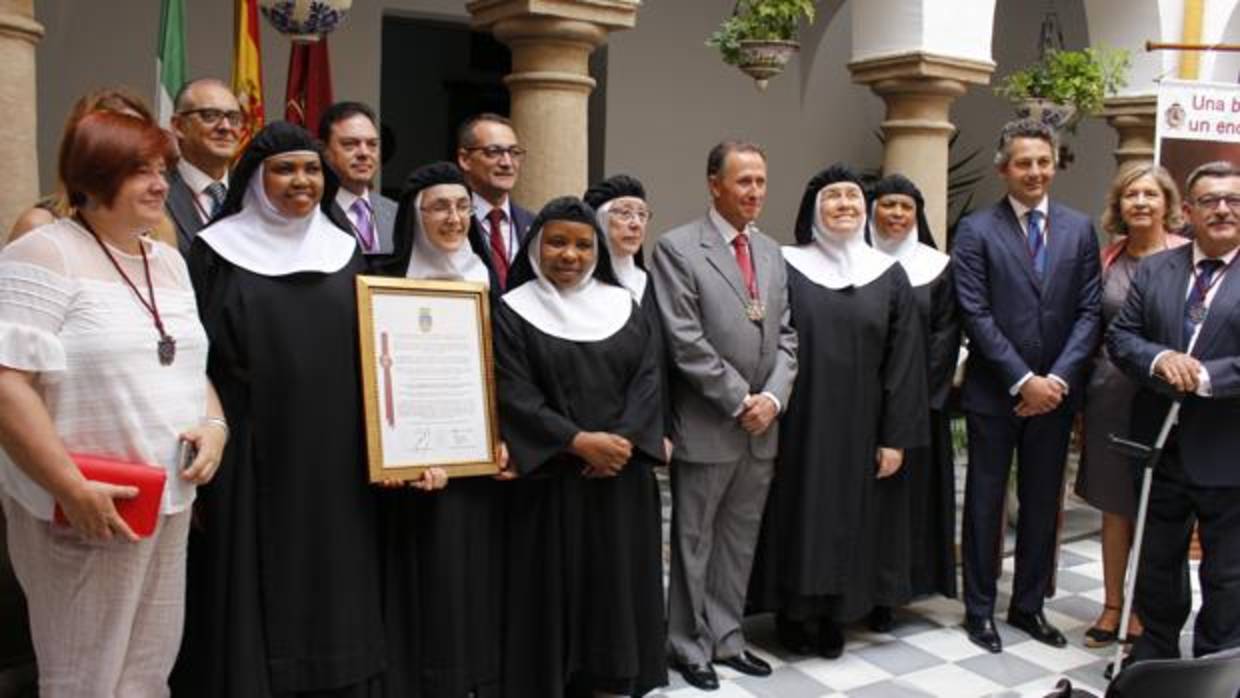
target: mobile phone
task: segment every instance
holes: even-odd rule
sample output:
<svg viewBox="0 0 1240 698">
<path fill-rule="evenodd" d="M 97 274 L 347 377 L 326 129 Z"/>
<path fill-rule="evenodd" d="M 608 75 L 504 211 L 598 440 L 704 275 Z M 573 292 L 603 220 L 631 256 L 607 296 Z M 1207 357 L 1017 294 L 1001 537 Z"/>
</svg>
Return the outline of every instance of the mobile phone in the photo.
<svg viewBox="0 0 1240 698">
<path fill-rule="evenodd" d="M 197 447 L 190 441 L 182 439 L 179 443 L 178 460 L 179 466 L 182 471 L 188 469 L 197 457 L 198 451 Z"/>
</svg>

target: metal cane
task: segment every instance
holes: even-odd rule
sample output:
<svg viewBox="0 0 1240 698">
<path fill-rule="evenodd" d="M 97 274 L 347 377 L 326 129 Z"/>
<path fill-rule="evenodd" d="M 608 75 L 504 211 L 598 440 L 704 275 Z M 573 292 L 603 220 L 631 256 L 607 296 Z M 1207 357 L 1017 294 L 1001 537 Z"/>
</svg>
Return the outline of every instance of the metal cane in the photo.
<svg viewBox="0 0 1240 698">
<path fill-rule="evenodd" d="M 1153 447 L 1118 437 L 1113 434 L 1109 435 L 1111 448 L 1130 457 L 1145 459 L 1132 551 L 1128 563 L 1125 582 L 1124 598 L 1115 655 L 1111 667 L 1111 676 L 1118 676 L 1122 662 L 1124 641 L 1127 637 L 1146 519 L 1153 472 L 1161 457 L 1170 431 L 1176 422 L 1181 406 L 1181 400 L 1177 399 L 1170 406 Z"/>
</svg>

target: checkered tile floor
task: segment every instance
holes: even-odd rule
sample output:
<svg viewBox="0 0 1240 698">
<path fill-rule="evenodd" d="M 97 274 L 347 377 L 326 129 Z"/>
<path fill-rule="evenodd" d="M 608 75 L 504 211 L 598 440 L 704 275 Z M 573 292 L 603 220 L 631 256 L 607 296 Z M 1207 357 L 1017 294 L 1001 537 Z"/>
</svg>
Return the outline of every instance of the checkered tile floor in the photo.
<svg viewBox="0 0 1240 698">
<path fill-rule="evenodd" d="M 890 634 L 874 634 L 861 624 L 848 629 L 845 654 L 837 660 L 791 655 L 776 641 L 772 615 L 757 616 L 746 621 L 746 635 L 752 650 L 772 664 L 773 676 L 755 679 L 718 666 L 721 689 L 706 694 L 686 685 L 677 671 L 669 672 L 670 684 L 650 698 L 687 698 L 710 695 L 714 698 L 892 698 L 938 696 L 957 698 L 990 697 L 1017 698 L 1046 696 L 1061 678 L 1069 678 L 1074 686 L 1104 696 L 1106 685 L 1103 672 L 1115 649 L 1090 650 L 1083 646 L 1083 635 L 1102 610 L 1104 597 L 1098 512 L 1069 493 L 1065 506 L 1056 595 L 1045 603 L 1046 617 L 1068 637 L 1069 646 L 1060 650 L 1043 645 L 1004 623 L 1013 569 L 1014 534 L 1008 532 L 996 617 L 1005 652 L 994 656 L 970 643 L 961 627 L 964 606 L 956 599 L 929 598 L 897 612 L 897 624 Z M 664 539 L 666 543 L 670 517 L 670 494 L 665 470 L 659 469 L 664 509 Z M 957 453 L 957 512 L 962 511 L 965 453 Z M 1194 614 L 1200 604 L 1196 566 L 1193 562 Z M 1183 656 L 1191 656 L 1191 634 L 1181 637 Z M 1067 483 L 1075 478 L 1075 456 L 1069 458 Z M 1185 629 L 1194 624 L 1191 616 Z"/>
<path fill-rule="evenodd" d="M 761 679 L 741 675 L 729 669 L 717 666 L 722 688 L 710 694 L 719 698 L 833 698 L 839 696 L 886 698 L 941 696 L 960 698 L 991 696 L 1007 698 L 1046 696 L 1061 677 L 1068 677 L 1074 686 L 1104 695 L 1106 684 L 1102 674 L 1114 651 L 1085 649 L 1082 635 L 1101 611 L 1103 602 L 1101 548 L 1095 535 L 1062 546 L 1056 596 L 1045 604 L 1046 617 L 1069 637 L 1069 647 L 1057 650 L 1038 643 L 1001 621 L 1008 598 L 1001 592 L 996 620 L 1004 643 L 1004 652 L 994 656 L 971 644 L 959 626 L 964 611 L 957 600 L 934 598 L 915 603 L 897 616 L 897 625 L 890 634 L 874 634 L 860 624 L 849 629 L 845 654 L 837 660 L 791 655 L 776 642 L 773 620 L 770 615 L 751 618 L 745 626 L 751 647 L 774 666 L 774 675 Z M 671 685 L 652 695 L 658 698 L 685 698 L 704 694 L 685 684 L 677 672 L 670 673 Z M 1011 589 L 1012 557 L 1006 558 L 1000 589 Z M 1191 656 L 1187 635 L 1183 636 L 1185 656 Z"/>
</svg>

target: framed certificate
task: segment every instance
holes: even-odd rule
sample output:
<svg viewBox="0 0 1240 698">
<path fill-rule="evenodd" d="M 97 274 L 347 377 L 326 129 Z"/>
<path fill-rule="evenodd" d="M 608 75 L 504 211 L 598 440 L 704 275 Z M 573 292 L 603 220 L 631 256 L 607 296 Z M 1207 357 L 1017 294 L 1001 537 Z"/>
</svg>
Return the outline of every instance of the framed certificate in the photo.
<svg viewBox="0 0 1240 698">
<path fill-rule="evenodd" d="M 428 466 L 443 467 L 451 477 L 499 473 L 499 444 L 488 292 L 484 285 L 466 282 L 424 281 L 388 277 L 358 276 L 356 280 L 369 476 L 371 482 L 416 480 Z"/>
</svg>

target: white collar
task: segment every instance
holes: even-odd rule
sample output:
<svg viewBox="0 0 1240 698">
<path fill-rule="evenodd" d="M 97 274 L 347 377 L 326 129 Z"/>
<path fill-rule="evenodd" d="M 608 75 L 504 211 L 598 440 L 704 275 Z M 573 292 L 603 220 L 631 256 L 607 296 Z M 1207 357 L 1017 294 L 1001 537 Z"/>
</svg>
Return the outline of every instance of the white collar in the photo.
<svg viewBox="0 0 1240 698">
<path fill-rule="evenodd" d="M 871 219 L 870 226 L 870 236 L 871 246 L 897 260 L 906 272 L 913 287 L 923 286 L 938 278 L 950 261 L 949 256 L 919 241 L 919 230 L 916 225 L 900 240 L 894 241 L 881 235 Z"/>
<path fill-rule="evenodd" d="M 262 184 L 265 162 L 255 172 L 251 178 L 239 212 L 208 226 L 197 235 L 218 254 L 239 267 L 263 276 L 279 276 L 306 271 L 328 273 L 339 271 L 349 262 L 357 247 L 353 236 L 340 230 L 316 206 L 310 215 L 294 219 L 282 215 L 267 198 Z"/>
<path fill-rule="evenodd" d="M 1033 210 L 1037 210 L 1042 213 L 1044 222 L 1048 219 L 1049 199 L 1044 195 L 1038 203 L 1033 207 L 1027 206 L 1009 194 L 1007 198 L 1015 213 L 1018 221 L 1024 222 L 1029 211 Z"/>
<path fill-rule="evenodd" d="M 743 232 L 748 232 L 752 225 L 747 225 L 745 231 L 735 229 L 712 204 L 708 213 L 708 218 L 722 237 L 725 243 L 730 246 L 735 238 Z"/>
<path fill-rule="evenodd" d="M 631 315 L 634 301 L 628 289 L 597 281 L 593 276 L 594 268 L 589 269 L 577 286 L 571 289 L 560 289 L 544 276 L 540 267 L 540 244 L 542 228 L 527 244 L 529 261 L 536 276 L 504 294 L 501 300 L 527 322 L 548 335 L 575 342 L 594 342 L 607 339 L 623 328 Z"/>
<path fill-rule="evenodd" d="M 786 261 L 814 283 L 833 290 L 863 286 L 871 282 L 896 263 L 895 259 L 872 248 L 864 242 L 865 215 L 856 230 L 844 235 L 833 233 L 824 228 L 817 213 L 820 209 L 819 200 L 823 190 L 819 190 L 814 206 L 813 241 L 802 245 L 782 247 L 782 252 Z"/>
<path fill-rule="evenodd" d="M 511 201 L 510 197 L 506 197 L 501 205 L 497 206 L 493 205 L 479 194 L 475 191 L 472 195 L 473 204 L 476 218 L 481 222 L 486 222 L 490 212 L 494 208 L 500 208 L 504 213 L 504 219 L 510 223 L 512 222 L 511 207 Z"/>
<path fill-rule="evenodd" d="M 208 186 L 218 181 L 227 187 L 229 182 L 229 177 L 227 172 L 220 180 L 216 180 L 194 165 L 187 160 L 183 158 L 178 161 L 176 166 L 179 174 L 190 190 L 196 195 L 204 194 Z"/>
<path fill-rule="evenodd" d="M 421 211 L 422 192 L 418 192 L 413 203 L 414 211 L 413 247 L 405 277 L 413 279 L 458 280 L 477 282 L 489 287 L 490 276 L 487 265 L 474 253 L 467 240 L 463 240 L 461 247 L 454 253 L 446 253 L 432 243 L 426 234 Z M 465 220 L 467 233 L 469 221 Z"/>
<path fill-rule="evenodd" d="M 373 213 L 373 207 L 369 196 L 370 192 L 369 189 L 360 196 L 355 194 L 342 186 L 339 189 L 336 196 L 336 202 L 344 212 L 349 213 L 351 208 L 358 199 L 363 199 Z"/>
<path fill-rule="evenodd" d="M 1206 259 L 1211 259 L 1201 249 L 1196 241 L 1192 242 L 1193 252 L 1192 254 L 1193 268 L 1195 270 L 1199 262 Z M 1231 251 L 1221 257 L 1213 258 L 1222 261 L 1225 265 L 1230 264 L 1240 250 L 1240 248 L 1233 248 Z"/>
<path fill-rule="evenodd" d="M 609 229 L 610 220 L 609 213 L 613 201 L 608 201 L 600 206 L 597 211 L 597 219 L 604 234 L 611 257 L 612 265 L 618 279 L 631 293 L 635 301 L 641 303 L 644 296 L 648 278 L 647 273 L 636 265 L 635 255 L 622 255 L 612 246 Z"/>
</svg>

